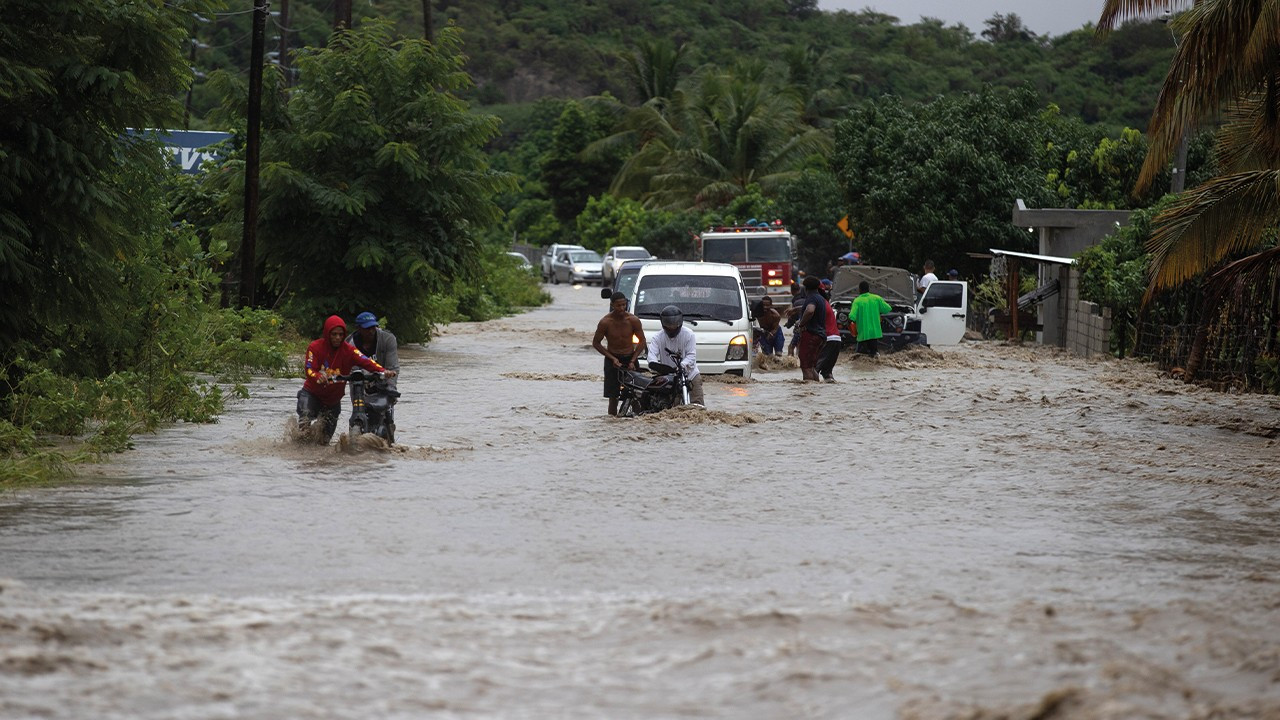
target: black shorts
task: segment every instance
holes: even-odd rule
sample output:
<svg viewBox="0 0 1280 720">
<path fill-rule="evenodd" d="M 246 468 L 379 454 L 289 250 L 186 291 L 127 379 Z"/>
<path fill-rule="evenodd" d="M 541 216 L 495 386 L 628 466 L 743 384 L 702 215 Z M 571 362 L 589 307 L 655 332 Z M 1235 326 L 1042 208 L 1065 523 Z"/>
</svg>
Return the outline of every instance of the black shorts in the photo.
<svg viewBox="0 0 1280 720">
<path fill-rule="evenodd" d="M 615 367 L 612 360 L 605 356 L 604 361 L 604 390 L 603 397 L 611 399 L 616 399 L 619 393 L 620 387 L 618 368 Z M 623 368 L 627 367 L 632 359 L 632 355 L 616 355 Z"/>
</svg>

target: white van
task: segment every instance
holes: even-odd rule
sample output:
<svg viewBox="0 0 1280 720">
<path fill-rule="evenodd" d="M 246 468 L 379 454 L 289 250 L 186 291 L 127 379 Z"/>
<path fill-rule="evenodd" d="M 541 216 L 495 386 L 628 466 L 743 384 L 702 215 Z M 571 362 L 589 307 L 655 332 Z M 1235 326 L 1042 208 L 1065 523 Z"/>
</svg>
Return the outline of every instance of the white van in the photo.
<svg viewBox="0 0 1280 720">
<path fill-rule="evenodd" d="M 661 331 L 659 317 L 661 310 L 668 305 L 676 305 L 683 312 L 686 326 L 694 332 L 696 340 L 697 363 L 700 372 L 708 374 L 735 374 L 750 380 L 752 369 L 752 324 L 747 296 L 738 268 L 725 263 L 687 262 L 656 262 L 641 266 L 629 298 L 629 310 L 640 318 L 646 336 Z"/>
</svg>

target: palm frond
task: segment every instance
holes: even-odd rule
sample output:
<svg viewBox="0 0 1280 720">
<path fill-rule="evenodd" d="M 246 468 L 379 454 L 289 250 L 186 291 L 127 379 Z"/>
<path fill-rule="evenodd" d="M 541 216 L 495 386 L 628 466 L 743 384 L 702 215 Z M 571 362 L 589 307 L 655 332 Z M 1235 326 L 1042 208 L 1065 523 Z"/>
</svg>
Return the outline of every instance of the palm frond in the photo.
<svg viewBox="0 0 1280 720">
<path fill-rule="evenodd" d="M 1229 106 L 1219 131 L 1215 154 L 1218 165 L 1225 174 L 1280 167 L 1280 129 L 1277 125 L 1280 114 L 1277 104 L 1280 100 L 1280 88 L 1274 76 L 1266 82 L 1266 89 L 1252 93 Z"/>
<path fill-rule="evenodd" d="M 1279 0 L 1202 0 L 1180 16 L 1175 23 L 1175 31 L 1183 33 L 1153 110 L 1148 132 L 1151 143 L 1136 188 L 1138 192 L 1145 191 L 1161 172 L 1183 135 L 1205 119 L 1214 115 L 1226 104 L 1258 88 L 1274 71 L 1274 65 L 1265 65 L 1264 58 L 1273 58 L 1280 49 L 1280 35 L 1265 37 L 1261 31 L 1273 23 L 1269 18 L 1260 22 L 1262 16 L 1277 13 Z"/>
<path fill-rule="evenodd" d="M 1097 27 L 1097 34 L 1105 34 L 1113 30 L 1120 20 L 1148 14 L 1158 9 L 1170 9 L 1177 4 L 1174 0 L 1106 0 Z"/>
<path fill-rule="evenodd" d="M 1266 276 L 1280 272 L 1280 245 L 1246 257 L 1228 264 L 1217 271 L 1209 278 L 1204 287 L 1205 294 L 1204 303 L 1214 306 L 1234 287 L 1263 280 Z"/>
<path fill-rule="evenodd" d="M 1280 170 L 1263 170 L 1221 176 L 1187 192 L 1155 219 L 1153 232 L 1147 247 L 1152 254 L 1151 278 L 1147 293 L 1148 298 L 1158 290 L 1175 286 L 1206 271 L 1233 254 L 1254 249 L 1273 231 L 1280 214 Z"/>
</svg>

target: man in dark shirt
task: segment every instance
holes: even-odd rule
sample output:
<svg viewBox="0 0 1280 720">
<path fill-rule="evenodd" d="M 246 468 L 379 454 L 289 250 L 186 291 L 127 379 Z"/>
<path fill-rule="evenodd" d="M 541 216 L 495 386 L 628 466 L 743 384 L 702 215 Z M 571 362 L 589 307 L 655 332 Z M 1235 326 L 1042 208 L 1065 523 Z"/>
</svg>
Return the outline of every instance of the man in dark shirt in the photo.
<svg viewBox="0 0 1280 720">
<path fill-rule="evenodd" d="M 800 329 L 800 333 L 798 353 L 804 381 L 820 381 L 820 376 L 816 368 L 819 352 L 826 339 L 826 324 L 827 302 L 820 292 L 820 280 L 815 277 L 807 277 L 803 284 L 807 294 L 805 300 L 802 314 L 797 324 Z"/>
</svg>

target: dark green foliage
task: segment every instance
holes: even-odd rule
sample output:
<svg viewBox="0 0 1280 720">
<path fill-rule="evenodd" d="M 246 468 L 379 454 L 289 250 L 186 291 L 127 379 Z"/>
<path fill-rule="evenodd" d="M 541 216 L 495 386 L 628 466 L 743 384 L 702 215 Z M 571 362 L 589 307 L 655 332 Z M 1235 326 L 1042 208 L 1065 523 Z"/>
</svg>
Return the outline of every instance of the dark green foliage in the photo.
<svg viewBox="0 0 1280 720">
<path fill-rule="evenodd" d="M 498 221 L 499 209 L 492 198 L 515 187 L 510 177 L 489 169 L 480 148 L 497 134 L 497 118 L 470 113 L 454 92 L 468 85 L 455 29 L 441 29 L 435 44 L 416 39 L 394 41 L 388 22 L 364 22 L 356 30 L 335 33 L 328 46 L 298 57 L 299 80 L 286 106 L 264 131 L 259 256 L 269 288 L 285 298 L 287 312 L 302 327 L 311 327 L 330 314 L 352 315 L 367 308 L 388 319 L 402 341 L 426 339 L 434 321 L 425 301 L 460 282 L 473 283 L 481 279 L 479 230 Z M 227 197 L 236 220 L 241 163 L 231 161 Z"/>
<path fill-rule="evenodd" d="M 940 98 L 925 106 L 910 107 L 893 97 L 885 97 L 862 109 L 837 126 L 833 168 L 848 197 L 851 221 L 859 234 L 859 249 L 867 263 L 915 268 L 931 257 L 942 267 L 957 267 L 967 276 L 984 269 L 965 254 L 996 248 L 1031 250 L 1029 236 L 1009 223 L 1014 202 L 1021 197 L 1032 207 L 1050 206 L 1041 163 L 1044 134 L 1038 97 L 1026 87 L 1005 93 L 989 89 L 977 94 Z"/>
<path fill-rule="evenodd" d="M 451 20 L 463 31 L 469 57 L 467 71 L 477 80 L 473 98 L 487 104 L 532 102 L 545 97 L 580 98 L 608 92 L 637 104 L 654 97 L 668 97 L 675 68 L 693 69 L 712 63 L 726 68 L 745 58 L 787 59 L 811 48 L 821 56 L 815 83 L 792 77 L 793 83 L 815 101 L 805 113 L 813 118 L 858 97 L 867 100 L 891 93 L 910 101 L 927 101 L 940 94 L 980 91 L 984 84 L 1013 88 L 1031 82 L 1044 99 L 1091 123 L 1103 123 L 1112 134 L 1123 127 L 1144 127 L 1175 46 L 1167 28 L 1158 22 L 1129 22 L 1100 40 L 1089 26 L 1056 37 L 1038 36 L 1014 14 L 995 15 L 979 29 L 926 20 L 904 26 L 893 16 L 869 10 L 825 12 L 808 0 L 681 4 L 648 0 L 611 0 L 589 3 L 478 1 L 437 5 L 436 27 L 443 28 Z M 196 29 L 208 48 L 197 51 L 196 64 L 203 69 L 247 67 L 248 15 L 222 17 Z M 322 45 L 333 20 L 326 0 L 290 0 L 294 47 Z M 380 0 L 376 3 L 357 3 L 357 19 L 376 16 L 394 19 L 399 34 L 420 37 L 421 4 L 407 0 Z M 196 87 L 196 116 L 201 116 L 216 102 L 203 86 Z M 268 44 L 274 48 L 279 28 L 269 26 Z"/>
<path fill-rule="evenodd" d="M 100 324 L 91 316 L 65 321 L 47 333 L 21 337 L 11 345 L 11 360 L 0 367 L 0 429 L 5 422 L 34 438 L 12 459 L 0 459 L 0 484 L 54 477 L 65 471 L 65 463 L 97 453 L 127 449 L 132 435 L 170 421 L 213 422 L 223 406 L 224 388 L 193 376 L 197 370 L 228 384 L 245 379 L 249 372 L 282 371 L 297 349 L 273 312 L 223 310 L 218 307 L 219 278 L 211 268 L 219 261 L 186 225 L 160 232 L 141 236 L 133 255 L 112 260 L 110 272 L 124 301 L 104 308 L 111 320 Z M 83 447 L 68 456 L 45 451 L 36 439 L 50 435 L 69 436 L 85 440 Z"/>
<path fill-rule="evenodd" d="M 597 110 L 590 113 L 579 103 L 571 101 L 566 103 L 552 133 L 550 146 L 541 158 L 540 175 L 543 187 L 551 199 L 555 218 L 562 226 L 572 226 L 575 219 L 587 204 L 588 197 L 602 193 L 608 189 L 614 175 L 622 164 L 621 151 L 584 157 L 583 150 L 591 143 L 608 135 L 614 119 Z"/>
<path fill-rule="evenodd" d="M 505 249 L 497 246 L 487 246 L 479 259 L 481 281 L 476 282 L 457 279 L 445 290 L 426 299 L 427 313 L 438 323 L 488 320 L 549 302 L 551 296 L 542 290 L 536 269 L 523 269 L 505 254 Z"/>
<path fill-rule="evenodd" d="M 139 236 L 162 224 L 146 191 L 165 164 L 155 144 L 128 134 L 128 128 L 162 127 L 180 115 L 174 99 L 188 78 L 182 30 L 191 17 L 173 4 L 116 0 L 11 0 L 4 5 L 5 27 L 0 36 L 0 215 L 0 281 L 5 285 L 5 302 L 0 305 L 0 332 L 10 338 L 96 315 L 99 324 L 109 321 L 109 312 L 123 299 L 111 266 L 116 259 L 137 252 Z M 207 3 L 181 3 L 182 7 L 200 9 Z"/>
<path fill-rule="evenodd" d="M 811 170 L 805 172 L 797 179 L 784 185 L 780 190 L 776 205 L 778 217 L 784 221 L 789 230 L 800 238 L 797 261 L 799 267 L 809 273 L 825 273 L 832 260 L 849 251 L 850 247 L 859 248 L 861 237 L 851 241 L 837 228 L 837 223 L 846 213 L 842 189 L 832 172 L 824 170 Z"/>
</svg>

